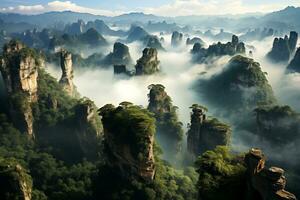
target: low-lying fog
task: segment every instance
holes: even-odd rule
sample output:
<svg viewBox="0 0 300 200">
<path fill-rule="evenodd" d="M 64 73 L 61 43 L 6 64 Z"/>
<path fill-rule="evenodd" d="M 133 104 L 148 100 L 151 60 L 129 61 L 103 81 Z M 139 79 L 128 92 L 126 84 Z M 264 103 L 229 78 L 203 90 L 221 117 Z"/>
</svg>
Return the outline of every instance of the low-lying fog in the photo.
<svg viewBox="0 0 300 200">
<path fill-rule="evenodd" d="M 123 101 L 129 101 L 135 104 L 147 107 L 148 103 L 148 85 L 158 83 L 163 84 L 166 88 L 167 93 L 171 96 L 174 105 L 179 106 L 179 118 L 184 124 L 185 130 L 190 118 L 190 106 L 195 103 L 203 104 L 204 100 L 202 101 L 192 88 L 193 83 L 200 78 L 206 78 L 212 74 L 219 73 L 229 60 L 229 57 L 224 57 L 216 61 L 212 66 L 208 66 L 190 63 L 191 57 L 189 53 L 192 46 L 183 45 L 175 49 L 170 45 L 171 35 L 164 35 L 165 41 L 163 45 L 166 51 L 159 51 L 158 55 L 160 62 L 162 73 L 157 75 L 126 78 L 113 75 L 113 68 L 107 69 L 101 69 L 100 65 L 98 69 L 80 69 L 76 68 L 74 76 L 74 82 L 82 96 L 88 97 L 94 101 L 98 107 L 111 103 L 117 105 Z M 296 74 L 285 74 L 286 64 L 272 64 L 264 57 L 272 47 L 273 39 L 271 37 L 261 41 L 246 43 L 253 46 L 257 49 L 253 53 L 253 58 L 260 63 L 263 71 L 267 73 L 267 77 L 271 85 L 280 104 L 285 104 L 289 105 L 297 111 L 300 111 L 300 104 L 298 103 L 300 99 L 300 76 Z M 136 60 L 141 57 L 143 48 L 137 41 L 133 43 L 128 44 L 132 58 Z M 246 150 L 248 144 L 242 144 L 237 134 L 233 133 L 232 144 L 237 150 Z M 59 67 L 49 66 L 48 71 L 57 78 L 62 74 Z M 118 39 L 111 36 L 108 40 L 111 44 L 111 48 L 104 52 L 100 52 L 106 55 L 112 50 L 113 43 Z M 212 107 L 206 105 L 210 111 L 208 115 L 217 115 L 217 111 Z M 213 42 L 203 38 L 207 45 Z M 200 73 L 205 71 L 209 72 L 204 75 Z"/>
</svg>

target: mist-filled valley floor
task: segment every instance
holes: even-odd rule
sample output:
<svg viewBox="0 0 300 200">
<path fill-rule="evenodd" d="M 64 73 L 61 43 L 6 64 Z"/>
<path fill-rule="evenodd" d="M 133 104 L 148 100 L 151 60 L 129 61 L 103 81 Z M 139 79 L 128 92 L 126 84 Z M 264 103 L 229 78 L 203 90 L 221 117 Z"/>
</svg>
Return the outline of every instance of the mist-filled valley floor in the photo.
<svg viewBox="0 0 300 200">
<path fill-rule="evenodd" d="M 37 15 L 9 13 L 7 8 L 2 8 L 0 4 L 0 200 L 95 200 L 100 199 L 183 200 L 296 200 L 300 193 L 300 159 L 300 57 L 299 22 L 292 19 L 300 17 L 300 8 L 290 6 L 282 10 L 266 13 L 251 13 L 243 15 L 199 15 L 167 17 L 137 13 L 131 13 L 115 16 L 105 16 L 79 12 L 65 11 L 42 13 Z M 54 5 L 50 2 L 45 8 L 49 9 Z"/>
</svg>

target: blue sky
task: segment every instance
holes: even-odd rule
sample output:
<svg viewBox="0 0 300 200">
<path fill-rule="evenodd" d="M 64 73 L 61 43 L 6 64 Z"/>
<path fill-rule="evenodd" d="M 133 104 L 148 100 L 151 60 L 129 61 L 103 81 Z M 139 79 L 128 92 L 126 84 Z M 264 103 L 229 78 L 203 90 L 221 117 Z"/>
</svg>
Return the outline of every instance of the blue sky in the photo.
<svg viewBox="0 0 300 200">
<path fill-rule="evenodd" d="M 94 14 L 115 15 L 127 12 L 140 11 L 161 15 L 169 15 L 173 16 L 180 15 L 215 14 L 240 14 L 252 12 L 269 12 L 281 9 L 287 6 L 300 6 L 300 0 L 66 0 L 0 0 L 0 11 L 5 12 L 13 12 L 31 14 L 53 11 L 71 10 L 81 12 L 89 12 Z"/>
</svg>

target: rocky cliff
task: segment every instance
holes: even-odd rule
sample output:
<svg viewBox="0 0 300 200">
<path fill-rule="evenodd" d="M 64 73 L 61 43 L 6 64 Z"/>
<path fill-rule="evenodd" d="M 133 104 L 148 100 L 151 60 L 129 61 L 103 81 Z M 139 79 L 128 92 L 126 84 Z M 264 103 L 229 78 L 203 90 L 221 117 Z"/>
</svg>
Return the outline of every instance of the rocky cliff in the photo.
<svg viewBox="0 0 300 200">
<path fill-rule="evenodd" d="M 182 44 L 183 40 L 183 34 L 178 32 L 179 31 L 175 31 L 172 33 L 171 40 L 171 45 L 174 47 L 176 47 Z"/>
<path fill-rule="evenodd" d="M 158 50 L 163 50 L 163 51 L 165 50 L 162 45 L 160 39 L 156 36 L 149 35 L 151 36 L 147 36 L 144 40 L 144 43 L 146 47 L 150 48 L 154 48 Z"/>
<path fill-rule="evenodd" d="M 125 45 L 125 44 L 118 42 L 116 42 L 113 47 L 113 52 L 109 53 L 104 59 L 104 64 L 109 65 L 129 65 L 133 63 L 132 59 L 130 55 L 128 46 Z"/>
<path fill-rule="evenodd" d="M 218 145 L 225 145 L 223 146 L 229 145 L 231 133 L 231 130 L 229 126 L 221 122 L 214 118 L 207 118 L 205 112 L 208 110 L 204 107 L 196 104 L 192 106 L 191 121 L 187 135 L 187 145 L 188 151 L 196 157 L 200 155 L 206 151 L 215 149 Z"/>
<path fill-rule="evenodd" d="M 31 178 L 27 173 L 25 169 L 19 164 L 12 160 L 4 159 L 0 158 L 0 199 L 7 200 L 31 200 L 32 194 L 32 182 Z"/>
<path fill-rule="evenodd" d="M 159 63 L 157 50 L 153 48 L 146 48 L 143 50 L 143 54 L 142 56 L 138 61 L 137 59 L 137 63 L 135 67 L 136 71 L 136 75 L 150 75 L 159 72 Z"/>
<path fill-rule="evenodd" d="M 3 54 L 0 59 L 0 67 L 2 75 L 7 91 L 9 97 L 9 101 L 10 107 L 9 109 L 12 120 L 13 119 L 15 126 L 19 128 L 21 132 L 25 132 L 27 134 L 31 137 L 34 137 L 33 130 L 33 118 L 31 104 L 37 102 L 38 98 L 37 92 L 38 90 L 37 80 L 38 76 L 38 68 L 40 65 L 40 59 L 37 55 L 33 50 L 26 47 L 21 43 L 17 41 L 12 41 L 5 45 L 3 50 Z"/>
<path fill-rule="evenodd" d="M 86 157 L 91 159 L 95 159 L 97 158 L 97 154 L 99 151 L 99 147 L 101 140 L 101 136 L 103 133 L 103 129 L 100 116 L 99 116 L 97 112 L 97 108 L 93 102 L 91 100 L 87 99 L 82 99 L 80 103 L 77 104 L 75 108 L 75 112 L 76 120 L 78 128 L 76 129 L 76 133 L 78 138 L 79 144 Z"/>
<path fill-rule="evenodd" d="M 295 72 L 300 73 L 300 48 L 298 48 L 294 57 L 291 61 L 287 67 L 287 72 L 289 73 L 293 73 Z"/>
<path fill-rule="evenodd" d="M 295 196 L 289 192 L 285 190 L 286 183 L 286 179 L 284 175 L 284 170 L 278 167 L 274 167 L 266 168 L 265 163 L 266 159 L 263 153 L 260 149 L 252 149 L 245 155 L 245 162 L 247 170 L 247 191 L 246 200 L 296 200 Z"/>
<path fill-rule="evenodd" d="M 60 55 L 61 63 L 62 75 L 60 80 L 59 81 L 60 84 L 63 88 L 66 93 L 73 97 L 77 97 L 78 96 L 78 92 L 76 91 L 76 87 L 73 82 L 73 76 L 74 78 L 73 71 L 72 58 L 72 54 L 69 52 L 65 50 L 61 50 Z"/>
<path fill-rule="evenodd" d="M 165 159 L 169 161 L 176 157 L 176 154 L 181 150 L 182 144 L 183 134 L 182 123 L 178 120 L 177 111 L 177 107 L 173 105 L 170 96 L 166 92 L 164 86 L 159 84 L 153 84 L 148 86 L 149 92 L 148 97 L 149 99 L 148 110 L 153 113 L 156 119 L 156 133 L 157 131 L 156 137 L 161 147 L 162 147 Z"/>
<path fill-rule="evenodd" d="M 243 42 L 239 42 L 239 38 L 235 35 L 232 36 L 232 40 L 231 42 L 223 43 L 219 42 L 211 45 L 206 49 L 200 44 L 199 43 L 195 43 L 191 52 L 193 57 L 193 62 L 199 63 L 203 63 L 205 60 L 218 56 L 226 56 L 224 55 L 232 56 L 238 54 L 244 55 L 246 52 L 245 44 Z"/>
<path fill-rule="evenodd" d="M 153 180 L 155 172 L 153 147 L 154 149 L 154 137 L 155 129 L 154 120 L 149 112 L 137 106 L 133 106 L 130 102 L 125 102 L 116 107 L 108 104 L 100 109 L 100 114 L 102 117 L 102 121 L 104 129 L 104 133 L 105 149 L 107 161 L 107 167 L 114 169 L 113 173 L 128 180 L 132 179 Z"/>
<path fill-rule="evenodd" d="M 275 62 L 288 62 L 290 58 L 290 56 L 294 53 L 297 43 L 298 39 L 298 35 L 296 32 L 292 31 L 289 37 L 287 35 L 283 38 L 275 38 L 273 44 L 271 51 L 267 54 L 267 57 L 271 60 Z"/>
</svg>

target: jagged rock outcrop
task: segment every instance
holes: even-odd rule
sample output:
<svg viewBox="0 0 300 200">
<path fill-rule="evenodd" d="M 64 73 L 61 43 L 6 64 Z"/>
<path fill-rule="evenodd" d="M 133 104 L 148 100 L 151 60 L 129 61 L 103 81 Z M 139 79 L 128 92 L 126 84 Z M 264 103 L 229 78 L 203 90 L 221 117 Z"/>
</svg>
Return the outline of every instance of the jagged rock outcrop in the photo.
<svg viewBox="0 0 300 200">
<path fill-rule="evenodd" d="M 182 44 L 183 38 L 183 34 L 178 32 L 179 31 L 174 31 L 172 34 L 171 41 L 171 45 L 174 47 L 176 47 Z"/>
<path fill-rule="evenodd" d="M 218 42 L 217 44 L 213 44 L 211 45 L 206 49 L 200 44 L 199 43 L 195 43 L 191 52 L 193 60 L 193 62 L 198 63 L 202 63 L 208 59 L 211 58 L 218 56 L 223 56 L 227 55 L 232 56 L 238 54 L 244 55 L 246 52 L 246 48 L 244 43 L 243 42 L 239 42 L 239 38 L 237 36 L 233 35 L 232 37 L 232 41 L 224 44 L 225 43 Z"/>
<path fill-rule="evenodd" d="M 229 126 L 221 122 L 214 118 L 211 119 L 207 118 L 205 112 L 208 110 L 204 107 L 196 104 L 192 106 L 191 121 L 187 135 L 187 145 L 188 151 L 196 157 L 200 155 L 206 151 L 215 149 L 218 145 L 229 145 L 231 133 L 231 130 Z"/>
<path fill-rule="evenodd" d="M 78 139 L 80 147 L 84 153 L 84 155 L 88 158 L 92 159 L 96 159 L 97 158 L 97 154 L 99 151 L 98 147 L 99 148 L 101 136 L 103 133 L 103 129 L 100 117 L 97 112 L 97 108 L 91 100 L 83 98 L 81 102 L 77 104 L 75 108 L 75 112 L 76 120 L 78 127 L 76 130 L 76 132 Z"/>
<path fill-rule="evenodd" d="M 25 169 L 19 164 L 12 160 L 4 159 L 0 158 L 0 199 L 7 200 L 31 200 L 32 194 L 32 182 L 31 178 L 27 173 Z"/>
<path fill-rule="evenodd" d="M 271 105 L 276 103 L 276 99 L 273 92 L 272 88 L 268 82 L 266 75 L 262 70 L 259 63 L 250 58 L 245 57 L 240 55 L 236 55 L 238 56 L 233 57 L 225 67 L 222 72 L 219 73 L 206 80 L 200 80 L 197 87 L 199 91 L 199 94 L 206 94 L 202 97 L 215 106 L 220 107 L 230 112 L 234 112 L 238 110 L 242 113 L 246 113 L 246 111 L 252 112 L 259 104 Z"/>
<path fill-rule="evenodd" d="M 70 96 L 74 97 L 78 97 L 78 93 L 76 89 L 76 87 L 73 82 L 73 73 L 72 58 L 72 54 L 69 52 L 65 50 L 61 50 L 60 55 L 61 63 L 62 75 L 60 80 L 59 81 L 60 85 L 63 87 L 64 91 L 68 93 Z"/>
<path fill-rule="evenodd" d="M 271 50 L 267 55 L 268 58 L 273 61 L 278 62 L 288 62 L 290 58 L 290 56 L 294 53 L 297 43 L 298 38 L 298 34 L 296 32 L 292 31 L 289 37 L 287 35 L 283 38 L 275 38 L 273 44 L 273 46 Z"/>
<path fill-rule="evenodd" d="M 107 167 L 111 169 L 113 173 L 127 180 L 135 179 L 148 180 L 153 180 L 155 174 L 154 155 L 153 151 L 154 145 L 154 137 L 155 129 L 154 120 L 148 111 L 137 106 L 133 106 L 130 102 L 123 102 L 118 107 L 108 104 L 100 109 L 100 114 L 102 117 L 102 121 L 104 129 L 104 133 L 105 149 L 107 161 Z"/>
<path fill-rule="evenodd" d="M 66 26 L 65 31 L 66 32 L 71 35 L 77 35 L 83 33 L 85 24 L 83 20 L 78 20 L 77 22 L 73 23 L 70 25 Z"/>
<path fill-rule="evenodd" d="M 284 175 L 284 170 L 278 167 L 274 167 L 266 168 L 265 163 L 266 159 L 263 153 L 260 149 L 252 149 L 245 155 L 245 160 L 247 171 L 247 193 L 246 200 L 296 200 L 296 196 L 285 190 L 286 183 L 286 179 Z"/>
<path fill-rule="evenodd" d="M 104 37 L 93 28 L 90 28 L 84 33 L 78 36 L 77 40 L 83 44 L 87 44 L 91 47 L 93 47 L 104 46 L 108 44 L 108 43 Z"/>
<path fill-rule="evenodd" d="M 143 50 L 143 54 L 142 56 L 138 61 L 137 59 L 137 63 L 135 67 L 136 71 L 136 75 L 150 75 L 159 72 L 159 63 L 157 50 L 153 48 L 146 48 Z"/>
<path fill-rule="evenodd" d="M 37 102 L 38 98 L 37 92 L 38 90 L 37 80 L 38 76 L 38 70 L 40 58 L 37 55 L 33 50 L 26 47 L 21 43 L 17 41 L 12 41 L 5 45 L 3 50 L 3 54 L 0 59 L 0 68 L 9 98 L 9 102 L 10 106 L 9 111 L 14 124 L 20 131 L 25 133 L 32 137 L 34 136 L 33 129 L 33 117 L 31 105 L 36 102 Z"/>
<path fill-rule="evenodd" d="M 289 41 L 289 46 L 291 54 L 293 54 L 295 52 L 298 40 L 298 33 L 294 31 L 292 31 L 290 32 Z"/>
<path fill-rule="evenodd" d="M 289 73 L 293 73 L 295 72 L 300 73 L 300 48 L 298 48 L 294 57 L 291 61 L 287 67 L 287 72 Z"/>
<path fill-rule="evenodd" d="M 166 160 L 171 160 L 176 157 L 176 154 L 181 150 L 183 135 L 182 123 L 178 120 L 177 111 L 177 107 L 173 105 L 170 96 L 166 93 L 164 85 L 159 84 L 152 84 L 148 86 L 149 92 L 148 96 L 149 100 L 148 109 L 150 112 L 154 113 L 154 117 L 156 118 L 156 130 L 157 134 L 156 135 L 159 143 L 163 150 L 164 154 Z"/>
<path fill-rule="evenodd" d="M 132 26 L 130 30 L 128 32 L 128 36 L 126 40 L 128 42 L 141 41 L 143 40 L 148 36 L 150 35 L 142 28 L 138 26 Z"/>
<path fill-rule="evenodd" d="M 113 52 L 112 52 L 106 56 L 106 57 L 104 60 L 104 64 L 111 65 L 129 65 L 133 63 L 132 59 L 130 55 L 128 46 L 119 42 L 116 42 L 113 47 Z"/>
<path fill-rule="evenodd" d="M 205 43 L 202 39 L 197 37 L 193 37 L 192 39 L 188 38 L 187 37 L 186 44 L 187 45 L 196 45 L 194 44 L 199 43 L 201 46 L 202 48 L 205 44 Z"/>
<path fill-rule="evenodd" d="M 153 35 L 146 37 L 144 41 L 146 47 L 158 49 L 156 50 L 165 50 L 162 45 L 158 37 L 156 36 L 151 36 Z"/>
</svg>

